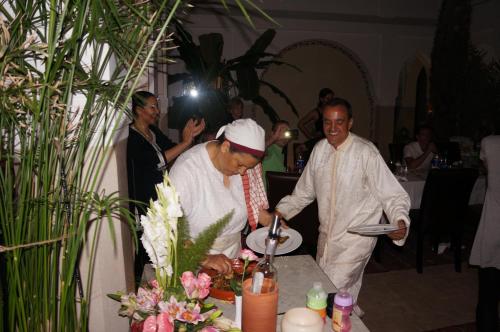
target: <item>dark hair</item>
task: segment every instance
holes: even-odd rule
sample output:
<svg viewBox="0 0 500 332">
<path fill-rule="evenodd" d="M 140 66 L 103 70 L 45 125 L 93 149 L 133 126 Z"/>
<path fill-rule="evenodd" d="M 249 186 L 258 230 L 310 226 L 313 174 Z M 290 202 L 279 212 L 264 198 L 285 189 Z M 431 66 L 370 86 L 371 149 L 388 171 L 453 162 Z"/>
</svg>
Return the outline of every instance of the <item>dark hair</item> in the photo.
<svg viewBox="0 0 500 332">
<path fill-rule="evenodd" d="M 333 94 L 334 95 L 333 89 L 332 91 L 330 88 L 322 88 L 319 92 L 318 98 L 320 99 L 325 97 L 329 94 Z"/>
<path fill-rule="evenodd" d="M 223 133 L 216 139 L 217 141 L 217 145 L 220 146 L 224 141 L 228 141 L 230 144 L 230 152 L 233 153 L 237 153 L 246 154 L 250 155 L 258 160 L 261 160 L 262 158 L 253 154 L 248 152 L 249 151 L 244 151 L 235 146 L 229 141 L 225 138 L 225 134 Z"/>
<path fill-rule="evenodd" d="M 342 98 L 338 97 L 334 97 L 334 98 L 325 104 L 323 109 L 325 110 L 328 107 L 344 106 L 347 110 L 349 120 L 350 119 L 353 117 L 351 104 L 346 100 Z"/>
<path fill-rule="evenodd" d="M 277 120 L 272 126 L 272 131 L 274 132 L 278 126 L 278 125 L 283 124 L 287 125 L 288 126 L 289 126 L 289 122 L 285 120 Z"/>
<path fill-rule="evenodd" d="M 423 130 L 429 130 L 433 135 L 433 128 L 431 126 L 424 124 L 417 126 L 415 133 L 415 136 L 419 134 Z"/>
<path fill-rule="evenodd" d="M 234 97 L 230 99 L 227 105 L 227 110 L 229 111 L 235 107 L 237 106 L 243 108 L 243 101 L 238 97 Z"/>
<path fill-rule="evenodd" d="M 136 109 L 139 107 L 144 107 L 146 104 L 146 100 L 151 97 L 152 97 L 156 98 L 157 97 L 153 94 L 147 91 L 136 91 L 132 96 L 132 112 L 134 116 L 138 113 L 136 113 Z"/>
</svg>

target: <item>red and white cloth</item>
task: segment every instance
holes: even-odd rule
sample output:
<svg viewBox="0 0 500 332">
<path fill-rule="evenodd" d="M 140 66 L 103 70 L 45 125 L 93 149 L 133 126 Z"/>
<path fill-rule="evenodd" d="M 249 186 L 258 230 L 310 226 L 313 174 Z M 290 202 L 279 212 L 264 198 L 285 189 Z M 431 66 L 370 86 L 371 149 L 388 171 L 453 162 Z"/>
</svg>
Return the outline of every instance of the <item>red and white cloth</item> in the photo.
<svg viewBox="0 0 500 332">
<path fill-rule="evenodd" d="M 259 213 L 261 209 L 268 209 L 269 207 L 267 196 L 264 185 L 262 177 L 262 164 L 260 163 L 251 169 L 248 169 L 246 173 L 242 177 L 242 179 L 248 216 L 248 221 L 251 229 L 253 232 L 256 228 L 258 223 Z"/>
</svg>

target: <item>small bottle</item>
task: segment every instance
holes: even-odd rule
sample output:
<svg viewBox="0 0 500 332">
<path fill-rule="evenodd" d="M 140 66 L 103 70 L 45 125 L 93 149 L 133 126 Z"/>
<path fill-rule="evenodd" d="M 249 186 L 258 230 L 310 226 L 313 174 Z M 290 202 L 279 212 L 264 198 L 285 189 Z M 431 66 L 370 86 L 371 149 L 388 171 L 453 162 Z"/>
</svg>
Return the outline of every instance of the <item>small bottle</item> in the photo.
<svg viewBox="0 0 500 332">
<path fill-rule="evenodd" d="M 314 282 L 312 287 L 307 293 L 307 302 L 306 306 L 310 309 L 316 311 L 321 317 L 325 322 L 326 317 L 327 297 L 327 293 L 323 290 L 321 282 Z"/>
<path fill-rule="evenodd" d="M 332 317 L 332 327 L 334 332 L 350 332 L 351 328 L 350 314 L 353 308 L 353 298 L 346 290 L 342 289 L 335 295 L 334 301 L 334 305 Z"/>
<path fill-rule="evenodd" d="M 280 219 L 278 215 L 275 215 L 272 223 L 269 229 L 268 235 L 266 239 L 266 247 L 264 256 L 255 267 L 252 274 L 253 278 L 252 289 L 252 293 L 265 293 L 273 291 L 277 281 L 277 271 L 273 264 L 275 252 L 278 244 L 278 240 L 280 224 Z"/>
<path fill-rule="evenodd" d="M 305 161 L 302 153 L 300 151 L 297 156 L 296 165 L 296 169 L 298 173 L 302 173 L 303 170 L 305 166 Z"/>
<path fill-rule="evenodd" d="M 440 158 L 438 154 L 435 154 L 431 162 L 431 167 L 432 169 L 436 169 L 439 168 L 440 160 Z"/>
</svg>

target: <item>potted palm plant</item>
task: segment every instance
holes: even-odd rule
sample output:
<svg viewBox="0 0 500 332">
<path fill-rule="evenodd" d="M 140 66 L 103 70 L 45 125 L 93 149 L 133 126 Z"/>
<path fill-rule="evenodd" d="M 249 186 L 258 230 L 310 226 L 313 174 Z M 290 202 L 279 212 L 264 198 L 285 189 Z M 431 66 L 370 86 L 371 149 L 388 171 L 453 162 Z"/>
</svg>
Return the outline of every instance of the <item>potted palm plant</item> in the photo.
<svg viewBox="0 0 500 332">
<path fill-rule="evenodd" d="M 205 118 L 210 128 L 219 128 L 226 119 L 225 109 L 230 95 L 236 95 L 261 107 L 273 123 L 280 118 L 271 105 L 260 93 L 261 86 L 267 86 L 275 93 L 284 99 L 294 113 L 298 116 L 298 112 L 289 97 L 275 85 L 259 77 L 258 71 L 266 68 L 271 65 L 286 65 L 298 70 L 295 66 L 282 61 L 275 55 L 266 51 L 276 35 L 276 30 L 268 29 L 260 35 L 249 49 L 242 55 L 232 59 L 222 59 L 224 41 L 222 35 L 218 33 L 203 34 L 199 36 L 199 44 L 195 43 L 192 36 L 181 24 L 176 24 L 177 33 L 173 39 L 178 48 L 178 55 L 172 57 L 184 61 L 186 72 L 169 75 L 169 85 L 182 81 L 184 85 L 194 87 L 198 92 L 197 98 L 191 98 L 189 94 L 173 97 L 173 104 L 168 113 L 169 127 L 178 129 L 183 127 L 186 121 L 192 116 L 201 116 Z"/>
</svg>

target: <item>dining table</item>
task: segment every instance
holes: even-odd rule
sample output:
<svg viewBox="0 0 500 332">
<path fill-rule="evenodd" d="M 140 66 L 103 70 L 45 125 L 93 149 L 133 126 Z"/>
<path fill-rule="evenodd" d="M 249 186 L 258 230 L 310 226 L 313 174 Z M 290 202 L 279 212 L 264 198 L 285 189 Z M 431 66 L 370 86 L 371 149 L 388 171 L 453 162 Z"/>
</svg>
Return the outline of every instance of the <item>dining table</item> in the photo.
<svg viewBox="0 0 500 332">
<path fill-rule="evenodd" d="M 312 287 L 314 282 L 321 282 L 324 290 L 328 293 L 337 292 L 337 289 L 315 261 L 310 255 L 298 255 L 296 256 L 282 256 L 276 257 L 273 263 L 277 270 L 279 290 L 278 303 L 277 332 L 281 332 L 281 321 L 285 313 L 292 308 L 301 307 L 305 307 L 306 303 L 306 293 Z M 224 316 L 230 319 L 234 319 L 235 315 L 235 307 L 232 303 L 211 298 L 208 299 L 224 311 Z M 352 332 L 360 332 L 369 331 L 360 318 L 353 312 L 351 313 Z M 323 331 L 328 332 L 333 331 L 331 320 L 327 317 Z"/>
<path fill-rule="evenodd" d="M 420 209 L 421 201 L 424 189 L 427 173 L 417 172 L 410 172 L 405 176 L 396 176 L 397 179 L 409 196 L 411 201 L 411 209 Z M 484 202 L 486 190 L 486 180 L 484 175 L 480 175 L 477 179 L 472 190 L 469 201 L 469 205 L 483 204 Z"/>
</svg>

